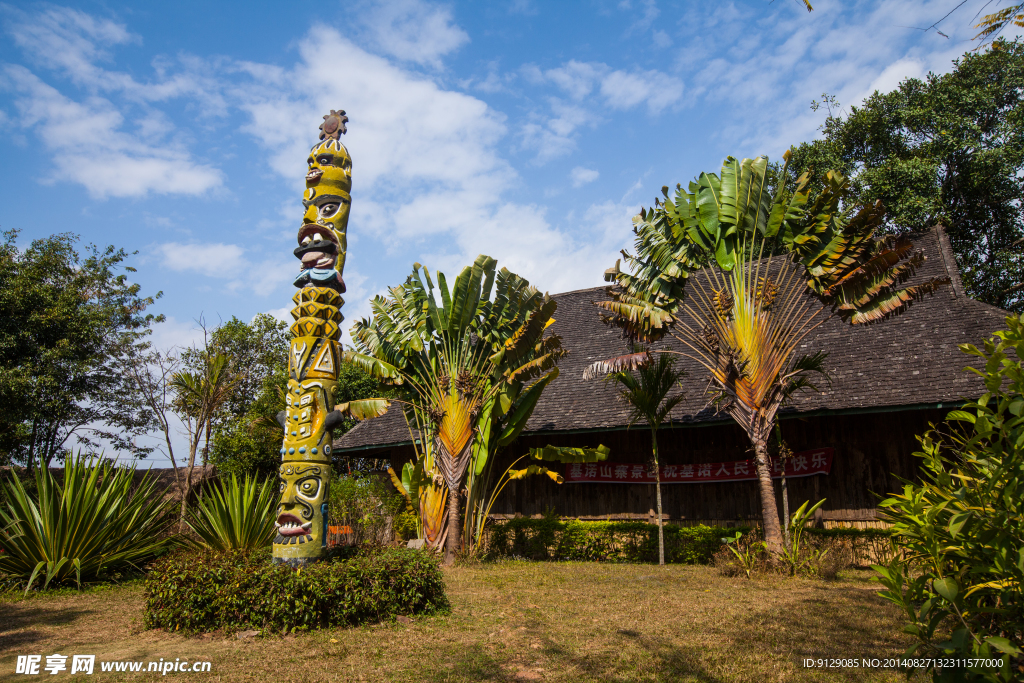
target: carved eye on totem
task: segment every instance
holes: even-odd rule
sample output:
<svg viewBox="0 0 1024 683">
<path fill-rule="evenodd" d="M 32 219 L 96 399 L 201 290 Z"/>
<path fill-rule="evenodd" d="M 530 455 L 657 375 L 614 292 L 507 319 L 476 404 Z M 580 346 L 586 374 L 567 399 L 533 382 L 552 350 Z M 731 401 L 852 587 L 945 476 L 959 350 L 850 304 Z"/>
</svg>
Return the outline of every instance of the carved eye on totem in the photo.
<svg viewBox="0 0 1024 683">
<path fill-rule="evenodd" d="M 314 477 L 310 477 L 299 481 L 297 487 L 299 494 L 306 498 L 312 499 L 317 496 L 320 486 L 320 482 L 319 478 Z"/>
<path fill-rule="evenodd" d="M 332 155 L 322 155 L 317 158 L 318 163 L 323 166 L 330 165 L 333 159 Z"/>
<path fill-rule="evenodd" d="M 340 207 L 339 203 L 330 202 L 322 205 L 319 209 L 321 217 L 328 218 L 333 217 L 338 211 Z"/>
</svg>

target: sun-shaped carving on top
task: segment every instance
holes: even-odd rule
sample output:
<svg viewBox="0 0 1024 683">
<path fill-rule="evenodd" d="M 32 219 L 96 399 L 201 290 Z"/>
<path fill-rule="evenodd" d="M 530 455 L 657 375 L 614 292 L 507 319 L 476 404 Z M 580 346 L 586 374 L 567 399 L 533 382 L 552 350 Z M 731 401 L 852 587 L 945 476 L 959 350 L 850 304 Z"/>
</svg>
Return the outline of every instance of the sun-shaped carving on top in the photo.
<svg viewBox="0 0 1024 683">
<path fill-rule="evenodd" d="M 324 122 L 319 126 L 320 132 L 319 140 L 331 139 L 340 140 L 340 135 L 347 132 L 345 124 L 349 120 L 344 110 L 340 110 L 336 111 L 332 109 L 329 114 L 323 116 Z"/>
</svg>

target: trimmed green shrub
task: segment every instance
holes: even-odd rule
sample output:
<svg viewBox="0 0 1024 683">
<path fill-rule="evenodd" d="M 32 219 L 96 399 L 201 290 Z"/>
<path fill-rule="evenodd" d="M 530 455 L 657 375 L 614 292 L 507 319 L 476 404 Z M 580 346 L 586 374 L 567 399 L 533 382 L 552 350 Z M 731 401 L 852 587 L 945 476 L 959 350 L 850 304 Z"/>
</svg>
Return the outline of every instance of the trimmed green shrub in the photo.
<svg viewBox="0 0 1024 683">
<path fill-rule="evenodd" d="M 488 557 L 519 557 L 536 560 L 630 562 L 658 562 L 658 539 L 657 526 L 646 522 L 560 520 L 552 516 L 540 519 L 520 518 L 498 523 L 491 528 L 488 544 Z M 749 531 L 748 527 L 726 529 L 702 525 L 689 527 L 665 525 L 665 562 L 670 563 L 693 564 L 708 564 L 722 544 L 720 539 L 724 536 Z"/>
<path fill-rule="evenodd" d="M 252 629 L 279 632 L 349 625 L 386 620 L 397 615 L 445 613 L 450 609 L 437 559 L 431 554 L 405 549 L 393 549 L 321 561 L 296 571 L 284 565 L 271 564 L 269 553 L 186 551 L 175 553 L 158 561 L 145 580 L 145 626 L 189 633 L 205 632 L 221 629 L 231 631 Z"/>
</svg>

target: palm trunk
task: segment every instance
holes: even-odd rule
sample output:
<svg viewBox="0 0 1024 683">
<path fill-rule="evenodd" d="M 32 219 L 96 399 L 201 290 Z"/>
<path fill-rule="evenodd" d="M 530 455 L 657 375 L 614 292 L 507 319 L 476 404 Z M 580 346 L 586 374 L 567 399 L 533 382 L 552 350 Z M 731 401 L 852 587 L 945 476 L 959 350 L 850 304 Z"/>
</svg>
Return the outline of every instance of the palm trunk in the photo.
<svg viewBox="0 0 1024 683">
<path fill-rule="evenodd" d="M 769 553 L 774 557 L 778 557 L 782 550 L 782 535 L 769 464 L 769 459 L 766 439 L 758 437 L 752 440 L 755 452 L 755 458 L 762 512 L 764 537 Z"/>
<path fill-rule="evenodd" d="M 783 465 L 781 477 L 781 489 L 783 508 L 783 528 L 784 542 L 787 549 L 790 545 L 789 520 L 789 508 L 787 482 L 785 472 L 785 460 L 783 460 Z"/>
<path fill-rule="evenodd" d="M 192 474 L 194 470 L 196 452 L 198 449 L 198 439 L 194 439 L 190 444 L 190 455 L 184 478 L 184 484 L 181 490 L 182 497 L 181 501 L 179 527 L 179 532 L 184 533 L 188 527 L 186 522 L 187 504 L 191 489 Z"/>
<path fill-rule="evenodd" d="M 665 565 L 664 554 L 664 542 L 662 512 L 662 500 L 660 484 L 660 467 L 656 432 L 657 426 L 651 429 L 652 440 L 653 458 L 655 467 L 656 485 L 656 503 L 659 549 L 659 565 Z"/>
<path fill-rule="evenodd" d="M 461 537 L 460 530 L 460 522 L 459 499 L 458 491 L 449 489 L 448 504 L 448 512 L 447 537 L 445 547 L 444 564 L 449 566 L 453 564 L 458 550 Z"/>
</svg>

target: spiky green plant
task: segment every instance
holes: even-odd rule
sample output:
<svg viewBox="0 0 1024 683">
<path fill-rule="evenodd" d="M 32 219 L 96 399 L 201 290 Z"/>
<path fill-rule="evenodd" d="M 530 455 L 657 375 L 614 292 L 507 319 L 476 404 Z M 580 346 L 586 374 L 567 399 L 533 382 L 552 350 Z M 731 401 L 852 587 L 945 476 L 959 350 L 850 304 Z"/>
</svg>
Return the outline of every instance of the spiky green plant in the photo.
<svg viewBox="0 0 1024 683">
<path fill-rule="evenodd" d="M 168 548 L 174 541 L 164 534 L 173 519 L 168 504 L 155 491 L 155 478 L 147 473 L 137 485 L 133 482 L 134 468 L 116 468 L 107 463 L 78 456 L 67 457 L 62 483 L 47 468 L 37 468 L 35 473 L 36 495 L 30 495 L 16 475 L 2 483 L 6 502 L 0 509 L 0 571 L 25 581 L 26 594 L 41 577 L 43 590 L 52 584 L 82 583 L 103 579 L 129 567 L 136 569 Z"/>
<path fill-rule="evenodd" d="M 275 533 L 276 488 L 274 479 L 269 478 L 261 483 L 254 477 L 247 474 L 241 484 L 233 473 L 228 481 L 224 479 L 206 489 L 196 508 L 189 510 L 186 520 L 189 527 L 200 539 L 189 541 L 196 545 L 219 551 L 230 550 L 251 550 L 270 546 Z"/>
</svg>

